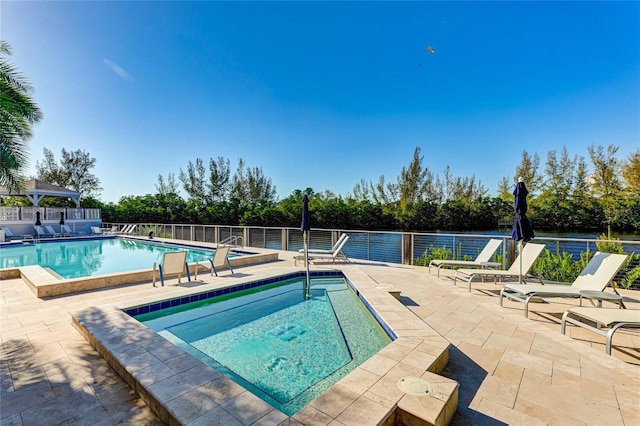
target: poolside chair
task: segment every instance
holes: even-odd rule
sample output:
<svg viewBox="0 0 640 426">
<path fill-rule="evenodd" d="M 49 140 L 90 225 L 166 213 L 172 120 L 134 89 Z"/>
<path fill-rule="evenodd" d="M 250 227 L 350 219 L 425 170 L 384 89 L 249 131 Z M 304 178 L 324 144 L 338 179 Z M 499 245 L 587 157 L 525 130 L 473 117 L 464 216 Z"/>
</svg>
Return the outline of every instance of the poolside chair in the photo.
<svg viewBox="0 0 640 426">
<path fill-rule="evenodd" d="M 500 294 L 500 305 L 503 306 L 503 298 L 524 303 L 524 315 L 528 318 L 528 305 L 532 298 L 536 297 L 549 298 L 553 297 L 574 298 L 581 298 L 581 291 L 585 290 L 602 292 L 624 264 L 628 255 L 597 252 L 595 254 L 573 283 L 544 282 L 540 284 L 508 284 L 503 287 Z"/>
<path fill-rule="evenodd" d="M 230 246 L 220 246 L 216 248 L 214 258 L 210 259 L 211 265 L 211 274 L 213 277 L 214 273 L 216 277 L 218 276 L 217 269 L 225 266 L 225 262 L 232 274 L 234 273 L 230 262 L 228 256 L 230 250 Z"/>
<path fill-rule="evenodd" d="M 309 261 L 317 260 L 332 261 L 334 264 L 337 260 L 345 262 L 345 263 L 349 261 L 348 257 L 343 253 L 343 248 L 349 238 L 343 238 L 336 248 L 332 253 L 320 253 L 308 252 L 308 257 Z M 294 264 L 296 265 L 299 260 L 305 260 L 305 253 L 301 253 L 294 256 Z"/>
<path fill-rule="evenodd" d="M 118 231 L 118 227 L 114 225 L 109 228 L 100 228 L 102 234 L 103 233 L 105 235 L 115 235 Z"/>
<path fill-rule="evenodd" d="M 24 240 L 33 240 L 33 235 L 27 234 L 17 237 L 11 230 L 11 229 L 5 226 L 1 226 L 0 229 L 4 231 L 6 239 L 7 237 L 9 241 L 21 239 Z"/>
<path fill-rule="evenodd" d="M 15 236 L 9 227 L 1 226 L 0 229 L 1 230 L 3 231 L 5 235 L 5 239 L 6 239 L 9 241 L 11 241 Z M 2 242 L 4 242 L 3 240 Z"/>
<path fill-rule="evenodd" d="M 11 241 L 12 237 L 14 237 L 14 235 L 10 229 L 6 227 L 0 227 L 0 230 L 4 232 L 4 236 L 6 241 Z M 0 241 L 1 242 L 6 242 L 4 241 Z"/>
<path fill-rule="evenodd" d="M 73 233 L 71 229 L 66 225 L 60 225 L 60 234 L 64 237 L 71 237 Z"/>
<path fill-rule="evenodd" d="M 444 266 L 461 266 L 485 268 L 492 268 L 496 269 L 501 267 L 501 263 L 497 262 L 491 262 L 490 259 L 502 243 L 501 239 L 490 239 L 483 249 L 473 261 L 453 260 L 446 260 L 434 259 L 429 264 L 429 275 L 432 266 L 437 266 L 437 277 L 439 278 L 440 269 Z"/>
<path fill-rule="evenodd" d="M 53 237 L 53 234 L 48 231 L 45 226 L 39 226 L 35 225 L 33 226 L 36 232 L 36 236 L 39 238 L 48 238 Z"/>
<path fill-rule="evenodd" d="M 63 236 L 72 236 L 83 235 L 86 233 L 82 232 L 75 232 L 67 225 L 61 225 L 61 230 L 63 234 Z"/>
<path fill-rule="evenodd" d="M 136 225 L 132 224 L 126 224 L 122 229 L 118 231 L 114 231 L 115 234 L 131 234 L 132 230 L 134 229 Z"/>
<path fill-rule="evenodd" d="M 159 271 L 159 274 L 162 286 L 164 286 L 164 279 L 166 275 L 178 275 L 178 283 L 180 283 L 182 275 L 186 273 L 189 282 L 191 281 L 189 269 L 186 261 L 187 251 L 180 251 L 176 252 L 165 252 L 163 255 L 163 259 L 161 264 L 154 263 L 153 272 L 153 286 L 156 287 L 156 266 Z"/>
<path fill-rule="evenodd" d="M 52 226 L 48 225 L 44 226 L 44 227 L 47 231 L 47 233 L 54 237 L 58 237 L 63 236 L 63 234 L 55 231 Z"/>
<path fill-rule="evenodd" d="M 535 261 L 544 249 L 546 245 L 542 244 L 527 243 L 522 251 L 516 258 L 511 267 L 507 270 L 471 269 L 461 269 L 457 270 L 454 279 L 454 286 L 458 279 L 468 282 L 469 292 L 471 291 L 471 283 L 476 277 L 485 278 L 494 278 L 494 283 L 497 283 L 498 279 L 513 278 L 519 278 L 526 275 L 533 265 Z"/>
<path fill-rule="evenodd" d="M 623 327 L 636 328 L 640 327 L 640 310 L 615 309 L 607 308 L 583 307 L 574 307 L 566 311 L 563 315 L 561 325 L 561 333 L 565 334 L 567 322 L 594 332 L 605 337 L 606 341 L 605 352 L 611 356 L 611 342 L 614 334 L 618 329 Z M 595 323 L 596 327 L 584 322 L 585 320 Z M 605 327 L 610 329 L 606 331 L 599 327 Z"/>
<path fill-rule="evenodd" d="M 331 249 L 313 249 L 309 248 L 307 253 L 322 254 L 332 254 L 339 248 L 343 241 L 344 240 L 348 240 L 349 236 L 345 233 L 343 233 L 338 239 Z M 304 253 L 304 249 L 299 249 L 298 252 L 300 253 Z"/>
</svg>

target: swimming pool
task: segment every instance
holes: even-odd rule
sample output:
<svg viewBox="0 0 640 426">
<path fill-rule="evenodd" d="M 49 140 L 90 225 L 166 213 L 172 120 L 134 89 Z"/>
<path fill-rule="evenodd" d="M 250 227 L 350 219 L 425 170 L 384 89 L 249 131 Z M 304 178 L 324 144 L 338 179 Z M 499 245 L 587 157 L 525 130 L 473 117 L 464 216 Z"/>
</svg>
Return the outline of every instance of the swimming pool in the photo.
<svg viewBox="0 0 640 426">
<path fill-rule="evenodd" d="M 48 268 L 63 278 L 75 278 L 145 269 L 151 269 L 154 262 L 160 262 L 164 252 L 188 250 L 187 260 L 189 263 L 211 259 L 216 251 L 186 246 L 114 237 L 106 238 L 69 240 L 43 241 L 4 247 L 0 248 L 0 269 L 34 265 L 39 265 L 44 268 Z M 237 255 L 230 253 L 229 258 Z"/>
<path fill-rule="evenodd" d="M 292 415 L 392 341 L 389 335 L 363 304 L 342 276 L 313 277 L 309 296 L 305 296 L 304 277 L 289 278 L 276 282 L 244 285 L 235 289 L 223 289 L 218 291 L 126 310 L 129 314 L 184 350 L 217 370 L 287 415 Z"/>
</svg>

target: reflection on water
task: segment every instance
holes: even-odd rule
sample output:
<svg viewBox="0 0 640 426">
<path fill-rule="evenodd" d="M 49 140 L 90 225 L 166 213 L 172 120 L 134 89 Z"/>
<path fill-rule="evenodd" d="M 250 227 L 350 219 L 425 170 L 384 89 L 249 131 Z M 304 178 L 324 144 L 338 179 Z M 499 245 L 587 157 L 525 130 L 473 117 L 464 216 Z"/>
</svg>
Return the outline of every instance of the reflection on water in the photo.
<svg viewBox="0 0 640 426">
<path fill-rule="evenodd" d="M 39 265 L 45 268 L 49 268 L 64 278 L 73 278 L 153 268 L 154 262 L 161 262 L 163 253 L 184 250 L 180 247 L 117 238 L 109 239 L 46 242 L 40 242 L 13 247 L 5 247 L 0 250 L 0 268 L 7 268 L 31 265 Z M 187 262 L 205 261 L 214 255 L 213 251 L 188 249 Z"/>
</svg>

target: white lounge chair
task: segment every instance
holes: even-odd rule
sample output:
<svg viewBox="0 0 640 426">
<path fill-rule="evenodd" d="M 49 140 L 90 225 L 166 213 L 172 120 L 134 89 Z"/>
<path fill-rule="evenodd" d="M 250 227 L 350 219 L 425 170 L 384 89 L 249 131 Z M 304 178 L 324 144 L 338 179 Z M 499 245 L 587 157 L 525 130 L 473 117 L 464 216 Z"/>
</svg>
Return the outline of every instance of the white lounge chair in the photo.
<svg viewBox="0 0 640 426">
<path fill-rule="evenodd" d="M 429 264 L 429 275 L 432 266 L 437 266 L 437 277 L 439 277 L 440 269 L 444 266 L 478 267 L 481 268 L 492 268 L 496 269 L 501 267 L 501 263 L 497 262 L 490 262 L 492 256 L 502 243 L 501 239 L 490 239 L 483 249 L 473 261 L 453 260 L 446 260 L 434 259 Z"/>
<path fill-rule="evenodd" d="M 126 225 L 120 230 L 114 233 L 124 235 L 129 235 L 133 234 L 134 231 L 137 226 L 136 224 L 130 224 Z"/>
<path fill-rule="evenodd" d="M 109 228 L 100 228 L 101 232 L 105 235 L 115 235 L 118 231 L 118 227 L 114 225 Z"/>
<path fill-rule="evenodd" d="M 183 274 L 187 275 L 189 282 L 190 280 L 190 274 L 188 266 L 186 262 L 187 251 L 180 251 L 176 252 L 164 252 L 161 264 L 154 263 L 153 272 L 153 286 L 156 287 L 156 269 L 158 269 L 162 286 L 164 286 L 164 278 L 168 275 L 178 275 L 178 282 L 179 284 Z"/>
<path fill-rule="evenodd" d="M 63 236 L 63 234 L 55 231 L 52 226 L 48 225 L 44 226 L 44 227 L 47 231 L 47 233 L 54 237 L 58 237 Z"/>
<path fill-rule="evenodd" d="M 53 234 L 48 231 L 45 226 L 41 226 L 35 225 L 33 226 L 36 232 L 36 236 L 39 238 L 48 238 L 53 237 Z"/>
<path fill-rule="evenodd" d="M 573 283 L 564 283 L 550 282 L 539 284 L 508 284 L 503 287 L 500 294 L 500 305 L 503 306 L 503 298 L 524 303 L 524 315 L 528 318 L 528 305 L 532 298 L 537 297 L 548 298 L 552 297 L 581 298 L 581 291 L 603 291 L 608 284 L 622 267 L 628 256 L 627 255 L 596 252 L 592 258 Z"/>
<path fill-rule="evenodd" d="M 65 224 L 66 225 L 61 225 L 61 230 L 64 235 L 70 236 L 85 235 L 85 233 L 83 232 L 74 232 L 69 226 Z"/>
<path fill-rule="evenodd" d="M 333 254 L 340 246 L 345 239 L 348 241 L 349 237 L 346 233 L 342 233 L 336 242 L 331 249 L 313 249 L 309 248 L 307 253 L 322 254 Z M 304 253 L 304 249 L 299 249 L 298 252 L 300 253 Z"/>
<path fill-rule="evenodd" d="M 561 332 L 565 335 L 567 322 L 589 330 L 605 337 L 606 341 L 605 350 L 607 354 L 611 355 L 611 346 L 613 335 L 618 329 L 623 327 L 636 328 L 640 327 L 640 310 L 615 309 L 607 308 L 581 307 L 576 307 L 568 309 L 563 315 L 561 326 Z M 595 322 L 598 327 L 595 327 L 583 321 Z M 609 328 L 609 330 L 603 330 L 599 327 Z"/>
<path fill-rule="evenodd" d="M 211 274 L 213 277 L 214 273 L 216 277 L 218 276 L 217 269 L 225 266 L 225 262 L 232 274 L 234 273 L 230 262 L 228 258 L 228 254 L 230 250 L 230 246 L 220 246 L 216 248 L 214 258 L 210 259 L 211 265 Z"/>
<path fill-rule="evenodd" d="M 347 237 L 340 242 L 336 248 L 336 250 L 331 253 L 313 253 L 309 252 L 308 257 L 309 261 L 317 260 L 332 261 L 334 264 L 337 260 L 345 262 L 345 263 L 349 261 L 348 257 L 343 253 L 343 248 L 349 238 Z M 296 265 L 299 260 L 304 260 L 306 254 L 302 253 L 298 254 L 294 257 L 294 264 Z"/>
<path fill-rule="evenodd" d="M 458 279 L 469 283 L 469 293 L 471 290 L 471 282 L 476 278 L 494 278 L 494 283 L 497 283 L 498 279 L 513 278 L 518 278 L 526 276 L 536 260 L 545 247 L 544 244 L 527 243 L 520 254 L 516 258 L 511 266 L 508 270 L 471 269 L 461 269 L 457 270 L 453 280 L 455 285 Z"/>
<path fill-rule="evenodd" d="M 7 241 L 11 241 L 15 236 L 11 230 L 7 227 L 1 226 L 0 229 L 1 230 L 4 232 L 5 238 Z M 0 241 L 3 242 L 5 241 Z"/>
<path fill-rule="evenodd" d="M 9 240 L 9 241 L 22 239 L 23 240 L 33 240 L 33 236 L 28 234 L 17 237 L 11 230 L 11 229 L 5 226 L 0 226 L 0 230 L 4 231 L 5 235 L 5 238 Z"/>
</svg>

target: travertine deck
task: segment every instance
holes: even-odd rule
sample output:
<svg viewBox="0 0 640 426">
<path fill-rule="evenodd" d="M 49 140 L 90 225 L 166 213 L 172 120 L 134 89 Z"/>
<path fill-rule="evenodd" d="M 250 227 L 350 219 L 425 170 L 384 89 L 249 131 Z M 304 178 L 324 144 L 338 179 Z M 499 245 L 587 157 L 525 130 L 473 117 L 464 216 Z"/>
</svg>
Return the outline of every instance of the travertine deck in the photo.
<svg viewBox="0 0 640 426">
<path fill-rule="evenodd" d="M 500 287 L 492 284 L 476 284 L 471 294 L 464 287 L 456 288 L 449 277 L 428 276 L 426 269 L 355 261 L 341 268 L 368 275 L 380 285 L 390 285 L 402 291 L 401 301 L 420 319 L 451 342 L 450 362 L 442 374 L 460 383 L 458 409 L 452 424 L 640 424 L 640 336 L 637 332 L 619 331 L 614 338 L 613 357 L 604 354 L 604 338 L 572 326 L 573 339 L 560 334 L 559 317 L 568 306 L 574 306 L 575 301 L 531 306 L 530 320 L 523 317 L 521 306 L 507 303 L 500 309 L 496 293 Z M 2 425 L 21 424 L 160 424 L 159 420 L 72 326 L 69 313 L 92 306 L 120 306 L 146 300 L 158 294 L 183 291 L 186 287 L 153 288 L 150 284 L 133 285 L 39 300 L 19 278 L 0 281 L 0 342 L 3 348 L 0 363 L 1 390 L 0 411 Z M 246 400 L 220 404 L 213 399 L 198 407 L 202 424 L 294 424 L 371 425 L 369 416 L 386 393 L 397 391 L 377 376 L 364 374 L 344 387 L 343 393 L 367 394 L 348 403 L 334 403 L 334 396 L 327 394 L 292 419 L 266 415 L 261 418 L 241 418 L 231 406 L 241 407 Z M 231 281 L 264 274 L 273 264 L 240 267 L 232 277 L 226 272 L 211 280 Z M 640 295 L 625 291 L 627 307 L 640 309 Z M 279 266 L 291 266 L 293 253 L 281 253 Z M 381 361 L 370 369 L 386 368 Z M 386 354 L 392 361 L 398 354 Z"/>
</svg>

